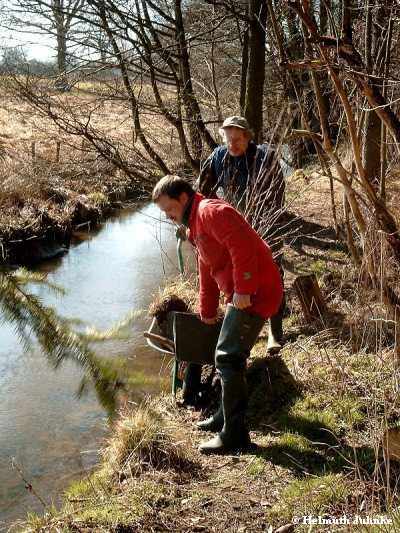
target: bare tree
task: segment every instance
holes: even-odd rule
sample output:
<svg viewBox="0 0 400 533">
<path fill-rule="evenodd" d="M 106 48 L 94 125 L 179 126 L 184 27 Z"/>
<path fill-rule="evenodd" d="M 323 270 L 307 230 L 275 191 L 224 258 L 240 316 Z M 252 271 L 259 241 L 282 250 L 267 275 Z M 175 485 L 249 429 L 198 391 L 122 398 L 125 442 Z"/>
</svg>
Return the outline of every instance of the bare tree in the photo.
<svg viewBox="0 0 400 533">
<path fill-rule="evenodd" d="M 74 28 L 79 22 L 76 16 L 85 4 L 85 0 L 14 0 L 13 4 L 3 7 L 3 24 L 13 31 L 32 34 L 43 34 L 53 36 L 56 41 L 56 49 L 58 73 L 60 77 L 59 86 L 61 87 L 67 83 L 68 47 L 68 43 Z"/>
</svg>

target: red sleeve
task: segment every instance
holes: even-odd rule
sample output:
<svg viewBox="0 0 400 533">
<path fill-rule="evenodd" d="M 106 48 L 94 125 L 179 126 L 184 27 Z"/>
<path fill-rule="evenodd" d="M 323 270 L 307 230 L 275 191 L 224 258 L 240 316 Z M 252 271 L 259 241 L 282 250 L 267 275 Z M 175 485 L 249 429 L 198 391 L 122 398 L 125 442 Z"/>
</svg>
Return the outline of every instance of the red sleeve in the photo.
<svg viewBox="0 0 400 533">
<path fill-rule="evenodd" d="M 199 278 L 200 288 L 199 292 L 200 300 L 200 314 L 202 318 L 213 318 L 217 315 L 217 311 L 219 306 L 219 296 L 220 292 L 217 284 L 211 276 L 209 268 L 200 258 L 198 258 Z"/>
<path fill-rule="evenodd" d="M 235 292 L 239 294 L 254 294 L 257 290 L 259 286 L 258 256 L 256 246 L 255 237 L 252 230 L 242 216 L 234 209 L 227 205 L 222 205 L 217 208 L 209 209 L 207 215 L 209 218 L 208 223 L 212 237 L 224 246 L 230 255 L 233 267 L 233 279 Z"/>
</svg>

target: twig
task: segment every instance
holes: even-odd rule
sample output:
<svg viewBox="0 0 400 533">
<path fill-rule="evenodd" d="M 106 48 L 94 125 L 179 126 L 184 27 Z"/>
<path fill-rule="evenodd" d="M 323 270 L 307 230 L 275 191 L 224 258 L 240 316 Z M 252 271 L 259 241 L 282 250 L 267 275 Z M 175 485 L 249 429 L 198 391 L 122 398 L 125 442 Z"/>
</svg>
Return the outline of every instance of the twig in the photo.
<svg viewBox="0 0 400 533">
<path fill-rule="evenodd" d="M 39 495 L 33 487 L 31 483 L 26 480 L 23 473 L 21 468 L 17 463 L 15 458 L 13 457 L 11 461 L 12 468 L 17 470 L 22 480 L 25 484 L 25 488 L 30 492 L 37 498 L 44 508 L 45 509 L 49 508 L 48 507 L 48 506 L 41 496 Z"/>
</svg>

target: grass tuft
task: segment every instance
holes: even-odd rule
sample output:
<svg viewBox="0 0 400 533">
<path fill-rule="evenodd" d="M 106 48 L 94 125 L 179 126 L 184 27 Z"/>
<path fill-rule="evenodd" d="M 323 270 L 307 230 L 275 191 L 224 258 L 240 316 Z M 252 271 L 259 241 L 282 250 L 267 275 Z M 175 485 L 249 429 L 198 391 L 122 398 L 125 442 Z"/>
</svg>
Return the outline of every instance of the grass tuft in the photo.
<svg viewBox="0 0 400 533">
<path fill-rule="evenodd" d="M 134 475 L 138 475 L 146 470 L 167 470 L 186 471 L 192 469 L 195 465 L 190 456 L 188 449 L 181 445 L 180 429 L 173 420 L 169 420 L 161 413 L 159 401 L 148 399 L 134 412 L 120 417 L 115 424 L 113 434 L 104 452 L 104 459 L 115 471 L 120 473 L 128 471 Z"/>
</svg>

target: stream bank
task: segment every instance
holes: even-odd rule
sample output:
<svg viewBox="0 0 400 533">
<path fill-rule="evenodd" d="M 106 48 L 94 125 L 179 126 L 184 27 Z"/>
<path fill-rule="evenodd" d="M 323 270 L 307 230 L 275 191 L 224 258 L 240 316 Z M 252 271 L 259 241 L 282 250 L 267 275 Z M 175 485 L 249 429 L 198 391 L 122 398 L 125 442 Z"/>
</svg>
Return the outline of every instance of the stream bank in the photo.
<svg viewBox="0 0 400 533">
<path fill-rule="evenodd" d="M 85 194 L 64 187 L 50 188 L 47 199 L 24 198 L 4 207 L 2 217 L 6 221 L 0 224 L 0 264 L 33 266 L 41 262 L 63 256 L 68 250 L 73 240 L 75 231 L 89 231 L 97 228 L 100 222 L 118 212 L 123 207 L 135 202 L 144 201 L 148 195 L 146 191 L 124 181 L 116 183 L 112 180 L 106 185 L 100 185 Z"/>
</svg>

